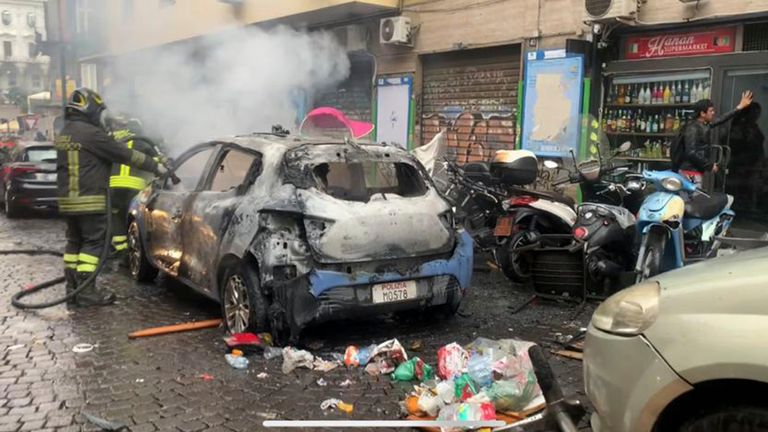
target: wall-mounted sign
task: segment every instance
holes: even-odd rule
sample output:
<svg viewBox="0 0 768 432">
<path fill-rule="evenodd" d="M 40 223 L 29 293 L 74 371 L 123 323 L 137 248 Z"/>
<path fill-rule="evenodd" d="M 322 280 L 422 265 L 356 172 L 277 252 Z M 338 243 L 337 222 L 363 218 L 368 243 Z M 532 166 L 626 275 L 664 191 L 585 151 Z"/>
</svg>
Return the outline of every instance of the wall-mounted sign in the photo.
<svg viewBox="0 0 768 432">
<path fill-rule="evenodd" d="M 630 60 L 683 56 L 702 55 L 735 52 L 735 43 L 736 27 L 724 27 L 705 31 L 682 33 L 665 33 L 648 36 L 631 36 L 626 39 L 624 58 Z"/>
</svg>

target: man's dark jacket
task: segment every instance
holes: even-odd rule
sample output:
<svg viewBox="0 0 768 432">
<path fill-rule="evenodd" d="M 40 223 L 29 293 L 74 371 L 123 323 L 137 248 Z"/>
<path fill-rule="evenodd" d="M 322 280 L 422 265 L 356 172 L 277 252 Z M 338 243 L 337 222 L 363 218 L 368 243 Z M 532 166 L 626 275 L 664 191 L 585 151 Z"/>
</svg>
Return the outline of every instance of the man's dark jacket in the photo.
<svg viewBox="0 0 768 432">
<path fill-rule="evenodd" d="M 151 158 L 140 152 L 132 150 L 118 143 L 101 128 L 91 123 L 86 116 L 79 113 L 68 113 L 65 125 L 55 140 L 55 146 L 57 150 L 57 177 L 59 204 L 59 212 L 65 214 L 101 214 L 106 212 L 106 196 L 112 164 L 125 164 L 142 170 L 156 173 L 159 167 Z"/>
<path fill-rule="evenodd" d="M 738 109 L 730 112 L 711 123 L 706 124 L 696 120 L 689 122 L 685 127 L 683 139 L 685 153 L 683 162 L 680 167 L 681 170 L 704 172 L 711 171 L 714 164 L 711 153 L 713 129 L 714 128 L 732 119 L 739 111 Z"/>
</svg>

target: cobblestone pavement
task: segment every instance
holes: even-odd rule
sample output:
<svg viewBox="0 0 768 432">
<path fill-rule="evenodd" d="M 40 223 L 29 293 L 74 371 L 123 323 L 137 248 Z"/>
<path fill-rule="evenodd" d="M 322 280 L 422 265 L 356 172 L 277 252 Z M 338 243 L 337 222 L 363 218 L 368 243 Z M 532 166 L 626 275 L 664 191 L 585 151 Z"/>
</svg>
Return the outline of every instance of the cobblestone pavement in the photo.
<svg viewBox="0 0 768 432">
<path fill-rule="evenodd" d="M 134 283 L 123 270 L 101 277 L 120 297 L 113 307 L 69 310 L 63 305 L 40 311 L 18 311 L 10 305 L 10 296 L 22 286 L 61 275 L 61 265 L 57 257 L 1 256 L 0 264 L 0 431 L 85 431 L 100 430 L 86 421 L 83 412 L 127 424 L 132 431 L 242 431 L 263 430 L 263 419 L 324 419 L 347 418 L 340 413 L 323 413 L 320 402 L 333 396 L 355 405 L 352 419 L 396 419 L 399 415 L 398 403 L 411 386 L 401 383 L 392 383 L 388 377 L 369 377 L 360 369 L 337 369 L 326 374 L 299 369 L 285 376 L 280 370 L 281 360 L 253 359 L 247 371 L 234 370 L 225 362 L 221 328 L 129 341 L 128 332 L 142 328 L 219 317 L 219 306 L 168 280 L 145 285 Z M 449 342 L 467 343 L 479 336 L 494 338 L 509 337 L 539 341 L 552 336 L 553 332 L 574 333 L 587 322 L 591 308 L 581 313 L 576 322 L 570 322 L 574 309 L 547 303 L 536 303 L 515 315 L 510 310 L 528 296 L 515 291 L 498 273 L 476 272 L 473 288 L 456 318 L 445 321 L 419 320 L 405 323 L 386 317 L 360 321 L 327 324 L 307 331 L 304 341 L 312 352 L 320 355 L 343 351 L 348 344 L 366 345 L 396 337 L 407 347 L 416 340 L 424 346 L 417 355 L 435 366 L 437 348 Z M 63 223 L 56 219 L 7 220 L 0 214 L 0 249 L 62 247 Z M 583 395 L 581 362 L 553 356 L 551 363 L 566 393 Z M 71 349 L 80 342 L 97 345 L 91 352 L 76 354 Z M 63 294 L 63 286 L 57 286 L 37 296 L 39 300 Z M 324 388 L 315 383 L 321 376 L 329 383 Z M 338 385 L 347 378 L 354 382 L 349 388 Z M 210 381 L 202 380 L 202 373 L 215 377 Z M 266 372 L 269 377 L 258 379 L 260 372 Z"/>
</svg>

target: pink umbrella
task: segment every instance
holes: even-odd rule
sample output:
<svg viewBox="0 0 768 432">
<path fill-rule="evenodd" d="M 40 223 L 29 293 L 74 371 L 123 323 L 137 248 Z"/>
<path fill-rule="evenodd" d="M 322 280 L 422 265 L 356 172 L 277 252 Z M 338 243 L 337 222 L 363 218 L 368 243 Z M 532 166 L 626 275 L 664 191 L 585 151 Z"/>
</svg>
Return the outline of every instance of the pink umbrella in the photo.
<svg viewBox="0 0 768 432">
<path fill-rule="evenodd" d="M 358 139 L 371 133 L 374 129 L 374 124 L 367 122 L 358 121 L 350 119 L 339 110 L 332 107 L 321 107 L 311 110 L 302 122 L 300 127 L 300 131 L 304 131 L 305 125 L 321 129 L 338 129 L 343 128 L 347 129 L 354 138 Z"/>
</svg>

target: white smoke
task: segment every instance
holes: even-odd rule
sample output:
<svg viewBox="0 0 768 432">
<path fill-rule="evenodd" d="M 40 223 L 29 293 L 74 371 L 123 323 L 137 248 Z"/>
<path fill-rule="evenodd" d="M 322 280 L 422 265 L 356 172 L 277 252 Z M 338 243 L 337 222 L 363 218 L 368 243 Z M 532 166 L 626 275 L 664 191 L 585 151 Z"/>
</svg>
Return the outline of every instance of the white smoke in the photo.
<svg viewBox="0 0 768 432">
<path fill-rule="evenodd" d="M 105 90 L 105 98 L 112 111 L 123 111 L 140 119 L 147 133 L 161 136 L 172 148 L 171 153 L 177 153 L 181 148 L 226 135 L 250 133 L 256 131 L 269 131 L 272 125 L 280 124 L 290 129 L 295 125 L 297 95 L 307 95 L 311 101 L 312 95 L 331 89 L 349 75 L 350 64 L 345 51 L 329 32 L 304 32 L 281 26 L 268 30 L 250 27 L 204 37 L 194 42 L 183 42 L 123 57 L 115 63 L 114 80 Z"/>
</svg>

